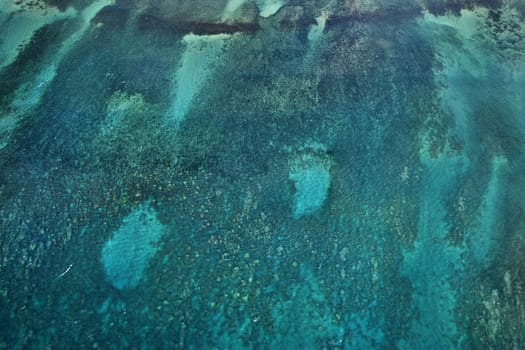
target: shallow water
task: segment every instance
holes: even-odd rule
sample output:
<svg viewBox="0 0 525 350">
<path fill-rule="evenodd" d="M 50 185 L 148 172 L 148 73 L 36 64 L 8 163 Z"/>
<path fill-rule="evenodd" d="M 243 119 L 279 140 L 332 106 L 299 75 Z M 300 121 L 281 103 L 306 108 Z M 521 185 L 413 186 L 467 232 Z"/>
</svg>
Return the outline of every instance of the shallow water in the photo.
<svg viewBox="0 0 525 350">
<path fill-rule="evenodd" d="M 522 349 L 525 342 L 525 6 L 514 0 L 469 2 L 423 1 L 161 0 L 0 1 L 0 349 L 453 349 Z"/>
</svg>

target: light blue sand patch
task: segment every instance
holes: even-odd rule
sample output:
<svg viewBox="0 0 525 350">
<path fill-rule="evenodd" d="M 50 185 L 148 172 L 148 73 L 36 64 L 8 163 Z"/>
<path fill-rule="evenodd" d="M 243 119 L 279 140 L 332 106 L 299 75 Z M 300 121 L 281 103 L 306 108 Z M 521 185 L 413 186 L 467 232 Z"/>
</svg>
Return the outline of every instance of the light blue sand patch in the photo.
<svg viewBox="0 0 525 350">
<path fill-rule="evenodd" d="M 313 155 L 305 154 L 292 162 L 288 177 L 294 184 L 296 192 L 294 198 L 293 213 L 293 217 L 297 219 L 315 212 L 321 208 L 327 196 L 330 185 L 330 176 L 329 165 L 321 159 Z"/>
<path fill-rule="evenodd" d="M 102 250 L 102 256 L 101 258 L 107 278 L 115 288 L 122 290 L 135 288 L 139 283 L 147 266 L 158 250 L 158 244 L 165 231 L 163 226 L 157 218 L 156 211 L 147 204 L 141 204 L 123 219 L 121 226 L 113 233 L 112 238 L 107 241 Z"/>
</svg>

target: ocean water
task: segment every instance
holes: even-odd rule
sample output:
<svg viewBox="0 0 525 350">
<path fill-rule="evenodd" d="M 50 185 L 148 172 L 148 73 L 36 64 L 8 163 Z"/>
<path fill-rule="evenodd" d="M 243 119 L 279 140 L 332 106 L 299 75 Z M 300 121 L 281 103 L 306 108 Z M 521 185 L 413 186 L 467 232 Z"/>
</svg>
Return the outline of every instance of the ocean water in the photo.
<svg viewBox="0 0 525 350">
<path fill-rule="evenodd" d="M 525 349 L 525 3 L 520 0 L 451 1 L 445 0 L 0 0 L 0 349 Z"/>
</svg>

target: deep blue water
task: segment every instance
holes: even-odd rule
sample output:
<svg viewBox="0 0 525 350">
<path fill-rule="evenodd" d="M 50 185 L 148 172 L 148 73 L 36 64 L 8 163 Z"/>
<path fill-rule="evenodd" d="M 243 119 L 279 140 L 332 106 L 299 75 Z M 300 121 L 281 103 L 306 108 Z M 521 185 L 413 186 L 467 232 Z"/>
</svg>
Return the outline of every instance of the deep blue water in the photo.
<svg viewBox="0 0 525 350">
<path fill-rule="evenodd" d="M 457 1 L 159 0 L 100 0 L 22 1 L 0 0 L 0 349 L 525 349 L 525 6 L 519 1 Z"/>
</svg>

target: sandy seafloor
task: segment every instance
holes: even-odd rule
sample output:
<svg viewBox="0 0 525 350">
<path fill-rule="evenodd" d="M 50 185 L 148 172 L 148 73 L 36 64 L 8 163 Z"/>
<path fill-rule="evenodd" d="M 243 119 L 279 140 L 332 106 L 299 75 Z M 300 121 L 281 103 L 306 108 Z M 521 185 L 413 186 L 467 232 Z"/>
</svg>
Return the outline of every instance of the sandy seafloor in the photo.
<svg viewBox="0 0 525 350">
<path fill-rule="evenodd" d="M 79 0 L 0 0 L 0 349 L 525 349 L 525 3 L 520 0 Z"/>
</svg>

